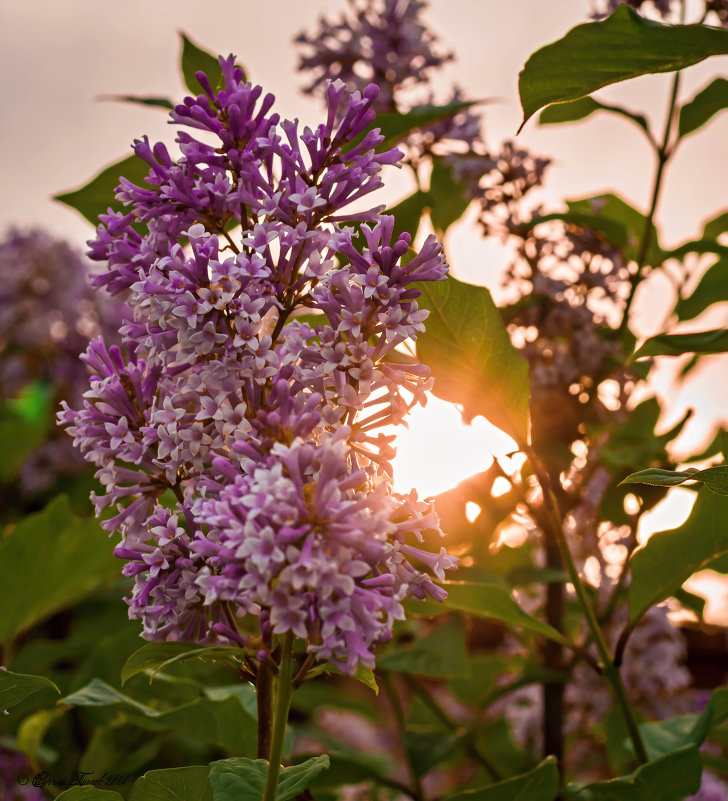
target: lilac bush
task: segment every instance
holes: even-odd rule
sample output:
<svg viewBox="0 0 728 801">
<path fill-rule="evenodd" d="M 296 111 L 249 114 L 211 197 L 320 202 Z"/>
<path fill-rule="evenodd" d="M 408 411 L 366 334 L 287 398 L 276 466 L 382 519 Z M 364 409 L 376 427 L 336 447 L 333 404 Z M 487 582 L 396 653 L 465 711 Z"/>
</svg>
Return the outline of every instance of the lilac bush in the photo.
<svg viewBox="0 0 728 801">
<path fill-rule="evenodd" d="M 447 273 L 440 246 L 432 236 L 415 252 L 408 234 L 393 236 L 393 218 L 380 214 L 382 208 L 350 207 L 382 185 L 381 168 L 398 163 L 400 151 L 376 152 L 383 138 L 374 127 L 376 86 L 348 94 L 340 81 L 327 84 L 327 120 L 313 130 L 272 113 L 273 98 L 247 82 L 231 57 L 220 60 L 225 87 L 216 92 L 204 74 L 197 73 L 204 92 L 175 107 L 171 121 L 186 127 L 176 137 L 182 155 L 175 161 L 163 145 L 136 140 L 134 152 L 151 166 L 146 187 L 122 179 L 117 195 L 131 210 L 104 216 L 90 253 L 109 267 L 93 281 L 113 293 L 128 290 L 134 314 L 121 328 L 126 352 L 95 339 L 83 358 L 94 375 L 80 410 L 65 406 L 59 416 L 106 490 L 93 499 L 104 529 L 123 535 L 115 553 L 126 562 L 124 574 L 134 577 L 129 616 L 142 619 L 146 639 L 246 645 L 238 621 L 247 614 L 259 615 L 263 661 L 272 636 L 289 632 L 306 641 L 309 654 L 351 673 L 361 664 L 373 667 L 372 645 L 388 640 L 405 598 L 446 597 L 434 581 L 456 565 L 456 558 L 417 547 L 424 531 L 439 528 L 432 505 L 391 491 L 392 438 L 381 429 L 401 422 L 412 405 L 425 402 L 430 383 L 428 367 L 397 356 L 397 346 L 421 332 L 427 312 L 417 309 L 418 282 L 442 280 Z"/>
</svg>

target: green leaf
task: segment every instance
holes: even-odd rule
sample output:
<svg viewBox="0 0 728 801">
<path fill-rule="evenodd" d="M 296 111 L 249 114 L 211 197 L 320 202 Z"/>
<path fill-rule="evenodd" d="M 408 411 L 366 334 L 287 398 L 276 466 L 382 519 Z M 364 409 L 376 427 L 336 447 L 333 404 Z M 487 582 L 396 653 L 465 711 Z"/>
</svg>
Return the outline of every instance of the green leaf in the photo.
<svg viewBox="0 0 728 801">
<path fill-rule="evenodd" d="M 268 767 L 267 761 L 262 759 L 231 758 L 214 762 L 210 766 L 210 775 L 209 780 L 212 790 L 214 801 L 260 801 L 263 794 Z M 329 767 L 329 759 L 327 754 L 311 758 L 300 764 L 281 769 L 276 797 L 276 801 L 286 801 L 305 790 L 318 775 Z"/>
<path fill-rule="evenodd" d="M 430 182 L 430 215 L 433 227 L 437 233 L 442 235 L 453 223 L 460 219 L 470 205 L 470 198 L 466 196 L 467 182 L 455 179 L 452 166 L 442 158 L 434 158 Z"/>
<path fill-rule="evenodd" d="M 520 230 L 528 230 L 542 223 L 553 221 L 561 221 L 565 223 L 592 230 L 603 235 L 608 242 L 624 250 L 630 242 L 630 237 L 626 228 L 622 223 L 596 213 L 588 213 L 572 211 L 565 212 L 554 212 L 534 217 L 526 224 L 519 226 Z"/>
<path fill-rule="evenodd" d="M 718 243 L 712 238 L 702 238 L 695 240 L 690 240 L 675 248 L 664 253 L 664 259 L 671 258 L 682 259 L 687 253 L 706 254 L 714 254 L 728 258 L 728 247 Z"/>
<path fill-rule="evenodd" d="M 678 589 L 672 596 L 684 607 L 695 614 L 699 620 L 703 620 L 704 611 L 706 604 L 705 598 L 690 592 L 682 588 Z"/>
<path fill-rule="evenodd" d="M 47 383 L 41 380 L 36 380 L 23 387 L 17 398 L 7 398 L 7 405 L 20 420 L 26 423 L 40 425 L 45 429 L 50 414 L 53 401 L 53 390 Z"/>
<path fill-rule="evenodd" d="M 703 238 L 716 240 L 722 233 L 728 231 L 728 211 L 726 211 L 706 222 L 703 229 Z"/>
<path fill-rule="evenodd" d="M 728 512 L 728 498 L 703 487 L 698 491 L 696 500 L 688 520 L 679 527 L 653 534 L 646 543 L 635 551 L 631 558 L 632 581 L 628 591 L 630 621 L 636 621 L 653 605 L 674 594 L 693 573 L 704 568 L 716 557 L 728 550 L 728 528 L 725 523 Z"/>
<path fill-rule="evenodd" d="M 80 519 L 72 514 L 68 500 L 65 496 L 58 496 L 42 511 L 23 519 L 0 543 L 0 586 L 4 589 L 0 598 L 0 644 L 9 645 L 17 635 L 53 614 L 77 602 L 120 573 L 120 563 L 113 555 L 113 545 L 96 520 L 90 518 Z"/>
<path fill-rule="evenodd" d="M 714 303 L 728 300 L 728 257 L 723 257 L 710 266 L 702 276 L 697 286 L 687 298 L 678 298 L 675 308 L 675 312 L 681 321 L 694 318 Z"/>
<path fill-rule="evenodd" d="M 55 683 L 44 677 L 15 673 L 2 669 L 0 673 L 0 709 L 9 709 L 39 691 L 51 689 L 60 694 L 59 690 Z"/>
<path fill-rule="evenodd" d="M 711 732 L 728 720 L 728 688 L 723 687 L 715 689 L 701 714 L 683 715 L 668 720 L 651 722 L 640 725 L 640 730 L 651 760 L 655 760 L 679 749 L 688 746 L 699 747 Z"/>
<path fill-rule="evenodd" d="M 700 787 L 702 771 L 702 762 L 697 748 L 689 747 L 674 752 L 656 761 L 643 765 L 629 776 L 593 783 L 578 789 L 574 797 L 588 801 L 682 801 L 686 796 L 696 792 Z"/>
<path fill-rule="evenodd" d="M 434 394 L 442 399 L 461 405 L 466 421 L 479 414 L 521 442 L 527 440 L 529 392 L 528 364 L 513 346 L 503 324 L 500 314 L 486 288 L 463 283 L 452 277 L 444 281 L 416 284 L 423 291 L 418 301 L 420 307 L 431 311 L 426 323 L 426 331 L 419 335 L 416 342 L 418 358 L 430 367 L 435 378 Z"/>
<path fill-rule="evenodd" d="M 437 766 L 437 764 L 450 755 L 457 746 L 461 739 L 460 735 L 443 732 L 441 728 L 436 728 L 420 726 L 410 726 L 405 731 L 403 736 L 404 746 L 408 756 L 408 760 L 414 773 L 419 777 L 424 775 Z"/>
<path fill-rule="evenodd" d="M 42 709 L 26 717 L 20 725 L 16 734 L 17 747 L 22 751 L 33 761 L 46 761 L 41 758 L 44 737 L 50 726 L 64 714 L 63 708 L 58 706 L 47 709 Z"/>
<path fill-rule="evenodd" d="M 380 129 L 381 135 L 385 137 L 384 141 L 378 146 L 378 150 L 384 151 L 392 148 L 412 133 L 440 121 L 454 116 L 458 113 L 475 105 L 477 101 L 463 101 L 437 106 L 423 106 L 414 108 L 405 113 L 399 112 L 391 112 L 378 114 L 371 127 Z"/>
<path fill-rule="evenodd" d="M 245 655 L 244 649 L 228 646 L 201 646 L 196 643 L 168 642 L 149 642 L 133 653 L 126 661 L 122 669 L 121 676 L 122 685 L 126 683 L 131 677 L 143 672 L 150 671 L 150 683 L 155 675 L 174 663 L 187 659 L 197 659 L 203 661 L 220 662 L 236 667 Z"/>
<path fill-rule="evenodd" d="M 403 647 L 399 646 L 380 656 L 377 661 L 377 667 L 382 670 L 402 671 L 427 676 L 450 676 L 463 675 L 468 672 L 464 621 L 460 618 L 452 618 L 425 637 L 417 637 L 410 646 Z"/>
<path fill-rule="evenodd" d="M 212 801 L 212 792 L 208 782 L 209 768 L 205 766 L 189 766 L 177 768 L 154 770 L 148 771 L 136 781 L 130 793 L 128 801 Z"/>
<path fill-rule="evenodd" d="M 542 110 L 539 116 L 539 125 L 546 125 L 577 121 L 585 118 L 598 111 L 608 111 L 625 117 L 634 122 L 642 129 L 649 132 L 647 120 L 643 115 L 631 112 L 621 107 L 604 104 L 587 95 L 579 99 L 552 105 Z"/>
<path fill-rule="evenodd" d="M 64 704 L 85 707 L 109 707 L 114 714 L 123 713 L 127 720 L 137 726 L 155 731 L 176 730 L 200 740 L 220 746 L 233 753 L 254 753 L 256 745 L 256 723 L 246 711 L 238 698 L 228 693 L 220 700 L 199 697 L 189 702 L 170 709 L 157 709 L 142 703 L 122 693 L 99 679 L 94 679 L 87 686 L 61 699 Z"/>
<path fill-rule="evenodd" d="M 122 796 L 115 791 L 105 790 L 95 786 L 87 785 L 69 788 L 56 796 L 56 801 L 121 801 Z"/>
<path fill-rule="evenodd" d="M 0 402 L 0 441 L 3 447 L 3 457 L 0 461 L 0 482 L 10 481 L 16 477 L 26 459 L 32 451 L 44 442 L 47 436 L 49 425 L 48 417 L 41 420 L 28 419 L 19 398 L 16 402 L 9 398 L 4 404 Z"/>
<path fill-rule="evenodd" d="M 519 76 L 519 88 L 524 117 L 522 125 L 539 109 L 547 105 L 581 98 L 605 86 L 646 74 L 676 71 L 699 62 L 712 55 L 728 53 L 728 31 L 701 25 L 665 25 L 645 19 L 626 4 L 620 4 L 607 20 L 579 25 L 568 32 L 563 38 L 536 51 L 527 61 Z"/>
<path fill-rule="evenodd" d="M 728 465 L 718 465 L 702 470 L 690 469 L 682 472 L 652 468 L 639 471 L 626 477 L 620 484 L 645 484 L 670 487 L 679 485 L 689 480 L 703 483 L 714 492 L 721 495 L 728 495 Z"/>
<path fill-rule="evenodd" d="M 559 777 L 557 763 L 555 757 L 547 757 L 535 768 L 527 773 L 477 789 L 467 790 L 445 796 L 445 801 L 554 801 L 559 793 Z"/>
<path fill-rule="evenodd" d="M 436 615 L 451 611 L 465 612 L 484 619 L 498 620 L 511 626 L 518 626 L 561 643 L 569 642 L 556 629 L 523 611 L 513 599 L 507 589 L 499 584 L 464 582 L 443 582 L 442 586 L 448 593 L 448 597 L 441 603 L 433 601 L 421 601 L 409 608 L 421 614 Z"/>
<path fill-rule="evenodd" d="M 167 110 L 173 110 L 174 106 L 173 102 L 167 98 L 163 97 L 149 96 L 123 95 L 103 95 L 97 99 L 117 102 L 121 102 L 160 108 Z"/>
<path fill-rule="evenodd" d="M 611 472 L 623 475 L 623 471 L 632 469 L 636 465 L 653 463 L 667 460 L 666 445 L 679 434 L 690 415 L 685 416 L 671 429 L 660 436 L 654 433 L 660 413 L 660 405 L 656 398 L 652 397 L 641 403 L 632 411 L 628 420 L 613 433 L 607 445 L 599 451 L 601 461 Z"/>
<path fill-rule="evenodd" d="M 115 194 L 121 175 L 136 185 L 145 186 L 144 180 L 149 174 L 149 165 L 135 155 L 131 155 L 105 168 L 88 182 L 78 189 L 55 195 L 54 199 L 75 209 L 94 225 L 98 224 L 98 215 L 106 213 L 109 207 L 116 212 L 123 209 L 122 204 L 115 199 Z"/>
<path fill-rule="evenodd" d="M 603 231 L 596 223 L 591 225 L 596 230 L 601 230 L 611 243 L 622 248 L 626 258 L 634 260 L 638 258 L 639 246 L 644 233 L 646 222 L 645 215 L 622 198 L 614 193 L 604 193 L 600 195 L 568 200 L 567 206 L 571 214 L 591 215 L 620 225 L 626 230 L 626 239 L 624 243 L 610 237 L 609 232 L 602 222 Z M 652 224 L 650 234 L 650 241 L 645 258 L 646 264 L 657 265 L 664 259 L 664 253 L 660 247 L 657 228 Z"/>
<path fill-rule="evenodd" d="M 720 353 L 728 351 L 728 329 L 716 329 L 700 332 L 684 334 L 660 334 L 649 339 L 634 354 L 633 359 L 658 356 L 675 356 L 687 353 Z"/>
<path fill-rule="evenodd" d="M 181 34 L 182 44 L 180 67 L 185 85 L 190 92 L 196 96 L 202 92 L 202 87 L 196 77 L 196 72 L 201 71 L 207 75 L 213 90 L 223 89 L 224 82 L 222 70 L 219 61 L 215 56 L 192 41 L 183 31 Z"/>
<path fill-rule="evenodd" d="M 716 78 L 680 109 L 679 116 L 678 132 L 680 137 L 684 137 L 698 129 L 710 120 L 714 115 L 728 106 L 728 80 L 721 78 Z"/>
<path fill-rule="evenodd" d="M 394 232 L 393 237 L 398 238 L 400 234 L 405 232 L 409 233 L 414 241 L 418 232 L 422 216 L 425 210 L 431 204 L 430 193 L 418 190 L 384 213 L 395 216 Z"/>
<path fill-rule="evenodd" d="M 330 763 L 329 767 L 326 771 L 319 774 L 312 782 L 310 786 L 315 798 L 319 799 L 319 790 L 337 790 L 343 785 L 357 784 L 369 781 L 380 783 L 385 786 L 390 783 L 387 774 L 386 760 L 361 751 L 349 750 L 339 752 L 329 753 Z"/>
</svg>

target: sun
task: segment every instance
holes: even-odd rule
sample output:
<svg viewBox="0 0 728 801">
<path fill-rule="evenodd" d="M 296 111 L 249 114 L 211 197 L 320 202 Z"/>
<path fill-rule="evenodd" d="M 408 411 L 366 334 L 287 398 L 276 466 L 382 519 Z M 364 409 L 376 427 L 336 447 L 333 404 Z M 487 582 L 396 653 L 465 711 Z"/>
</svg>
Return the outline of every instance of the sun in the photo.
<svg viewBox="0 0 728 801">
<path fill-rule="evenodd" d="M 421 498 L 437 495 L 453 487 L 470 476 L 486 470 L 497 456 L 503 456 L 516 450 L 516 445 L 510 437 L 481 417 L 476 417 L 470 425 L 465 425 L 456 406 L 429 395 L 427 406 L 414 408 L 407 418 L 408 428 L 399 427 L 392 431 L 397 434 L 396 446 L 397 454 L 393 462 L 395 491 L 406 493 L 415 488 Z"/>
</svg>

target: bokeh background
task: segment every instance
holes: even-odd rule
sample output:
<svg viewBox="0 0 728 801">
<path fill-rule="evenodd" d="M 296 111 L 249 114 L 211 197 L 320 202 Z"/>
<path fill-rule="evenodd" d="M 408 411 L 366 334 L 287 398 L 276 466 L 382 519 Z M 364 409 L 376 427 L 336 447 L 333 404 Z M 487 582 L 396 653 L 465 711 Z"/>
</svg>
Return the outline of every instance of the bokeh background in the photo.
<svg viewBox="0 0 728 801">
<path fill-rule="evenodd" d="M 179 72 L 180 30 L 211 52 L 236 53 L 252 79 L 276 95 L 280 113 L 312 123 L 319 117 L 320 102 L 301 93 L 304 78 L 296 73 L 297 52 L 292 39 L 303 29 L 314 29 L 318 15 L 335 16 L 347 0 L 236 0 L 127 0 L 123 5 L 105 0 L 1 0 L 0 19 L 0 134 L 3 174 L 0 213 L 3 228 L 41 226 L 81 249 L 93 228 L 75 211 L 51 200 L 53 194 L 79 186 L 106 165 L 129 154 L 131 140 L 143 134 L 170 142 L 175 137 L 163 110 L 101 100 L 104 95 L 135 94 L 180 98 L 184 95 Z M 434 86 L 444 100 L 455 82 L 468 97 L 483 99 L 486 141 L 492 147 L 514 136 L 520 122 L 517 74 L 531 52 L 587 19 L 592 6 L 588 0 L 432 0 L 426 19 L 457 58 L 435 77 Z M 553 209 L 569 198 L 615 190 L 638 208 L 647 209 L 654 158 L 638 129 L 618 118 L 598 113 L 585 121 L 567 126 L 539 127 L 533 119 L 518 137 L 519 144 L 554 161 L 538 199 Z M 396 480 L 401 489 L 417 486 L 423 496 L 445 490 L 474 472 L 485 469 L 505 441 L 480 417 L 467 429 L 454 408 L 435 400 L 425 410 L 414 415 L 409 430 L 400 436 Z M 699 135 L 685 139 L 667 173 L 657 220 L 666 246 L 697 236 L 703 220 L 728 207 L 728 115 L 718 116 Z M 715 426 L 728 420 L 728 359 L 719 356 L 707 358 L 691 380 L 679 388 L 674 381 L 680 360 L 666 360 L 657 372 L 652 389 L 669 400 L 663 426 L 667 429 L 691 406 L 697 411 L 677 444 L 686 451 L 707 440 Z M 445 248 L 455 276 L 470 282 L 487 285 L 497 298 L 507 258 L 500 241 L 483 239 L 471 215 L 449 230 Z M 669 88 L 668 76 L 649 76 L 605 90 L 599 97 L 647 114 L 656 132 L 662 129 Z M 647 337 L 663 328 L 675 294 L 666 278 L 658 275 L 642 284 L 636 307 L 638 332 Z M 644 516 L 645 532 L 678 524 L 688 514 L 690 494 L 677 488 L 654 514 Z M 728 75 L 728 57 L 713 58 L 686 71 L 680 97 L 688 99 L 715 75 Z M 710 595 L 708 618 L 728 617 L 728 593 L 707 574 L 695 582 Z M 392 172 L 379 202 L 394 203 L 412 191 L 407 174 Z M 710 328 L 728 324 L 728 304 L 718 304 L 681 330 Z"/>
</svg>

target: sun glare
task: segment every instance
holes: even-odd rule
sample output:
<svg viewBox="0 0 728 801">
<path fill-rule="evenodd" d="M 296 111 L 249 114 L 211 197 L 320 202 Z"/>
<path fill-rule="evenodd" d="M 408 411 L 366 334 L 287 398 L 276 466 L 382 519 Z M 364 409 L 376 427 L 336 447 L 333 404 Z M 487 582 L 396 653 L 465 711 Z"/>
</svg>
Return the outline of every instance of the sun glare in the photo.
<svg viewBox="0 0 728 801">
<path fill-rule="evenodd" d="M 406 492 L 414 488 L 422 498 L 438 494 L 453 487 L 470 476 L 486 470 L 497 456 L 503 456 L 516 450 L 512 439 L 481 417 L 476 417 L 470 425 L 464 425 L 459 410 L 453 405 L 430 395 L 427 406 L 414 409 L 408 417 L 409 429 L 397 428 L 397 455 L 393 462 L 395 491 Z"/>
</svg>

